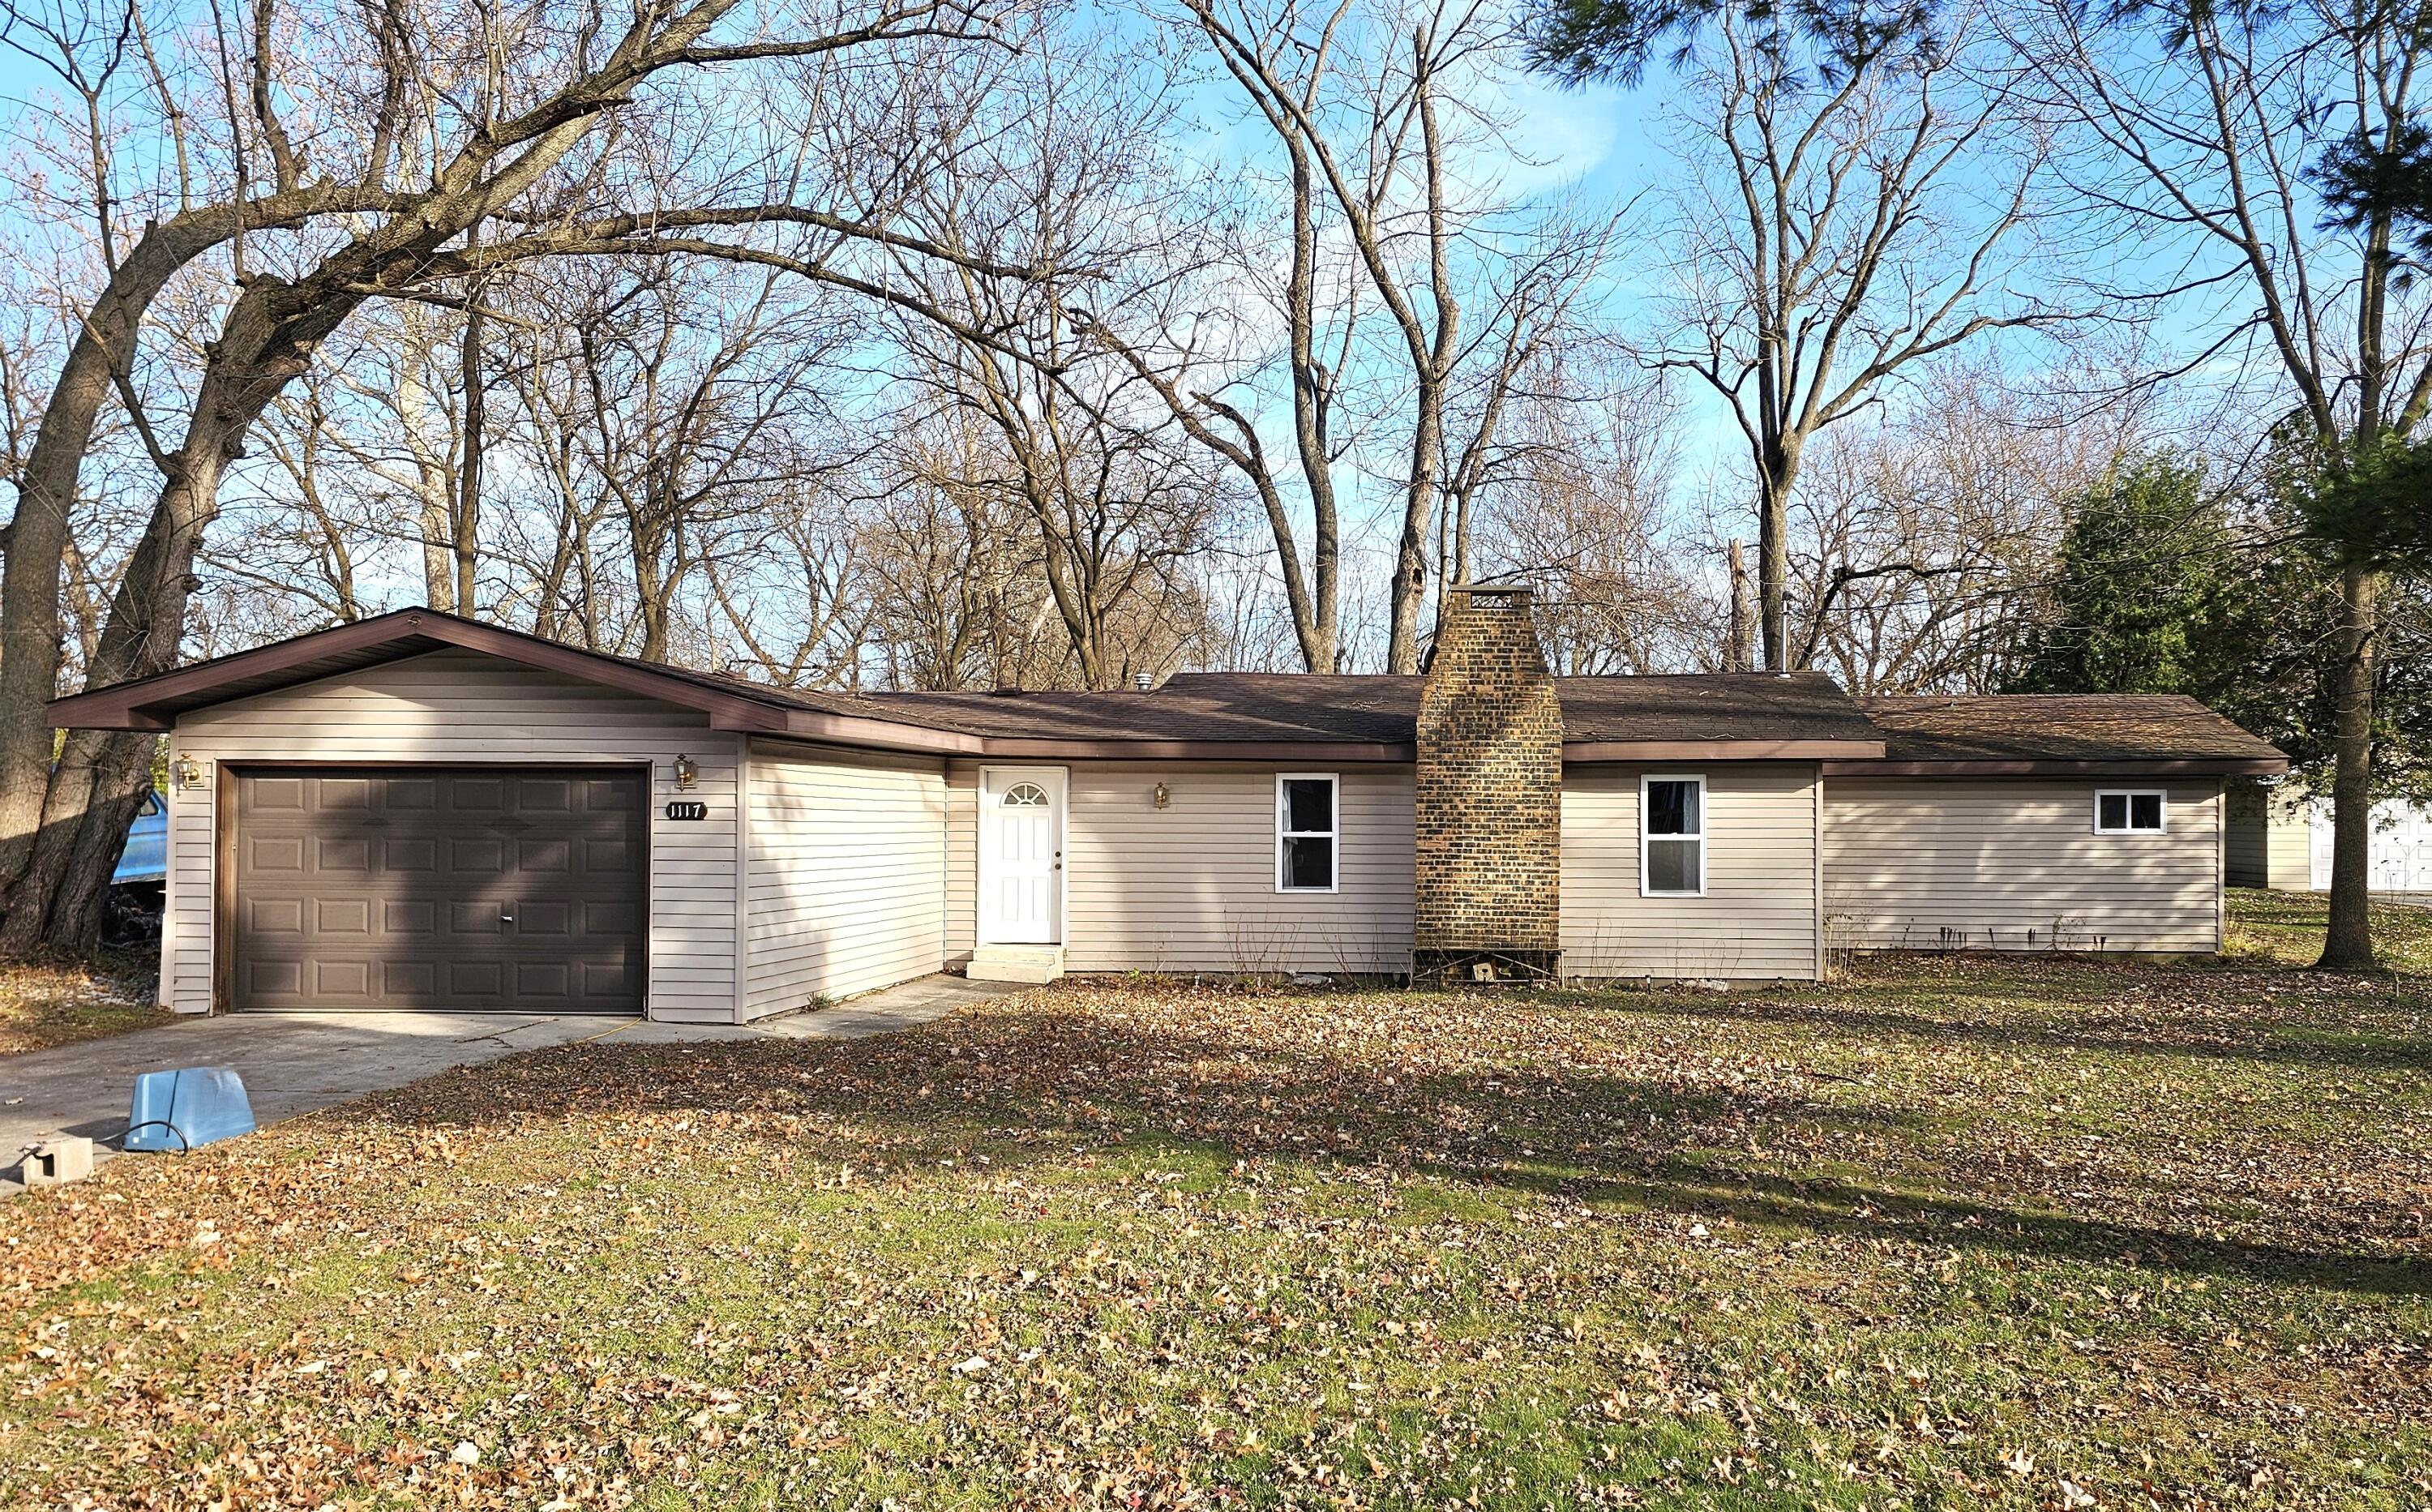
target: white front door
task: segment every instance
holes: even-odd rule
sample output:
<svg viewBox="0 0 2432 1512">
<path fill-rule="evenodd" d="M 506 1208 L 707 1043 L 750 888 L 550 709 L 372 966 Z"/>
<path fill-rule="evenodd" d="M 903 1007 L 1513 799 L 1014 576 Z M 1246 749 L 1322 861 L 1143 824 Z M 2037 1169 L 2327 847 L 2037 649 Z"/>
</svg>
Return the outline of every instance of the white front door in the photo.
<svg viewBox="0 0 2432 1512">
<path fill-rule="evenodd" d="M 984 767 L 979 787 L 978 943 L 1060 943 L 1063 908 L 1062 876 L 1066 770 L 1061 768 Z"/>
</svg>

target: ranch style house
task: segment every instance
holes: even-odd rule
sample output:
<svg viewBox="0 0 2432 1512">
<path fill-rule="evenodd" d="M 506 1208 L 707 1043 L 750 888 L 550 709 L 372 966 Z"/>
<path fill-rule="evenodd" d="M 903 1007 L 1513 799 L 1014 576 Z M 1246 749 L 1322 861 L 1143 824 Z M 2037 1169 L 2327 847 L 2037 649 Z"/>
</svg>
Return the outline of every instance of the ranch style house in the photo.
<svg viewBox="0 0 2432 1512">
<path fill-rule="evenodd" d="M 1185 673 L 1136 691 L 875 693 L 786 689 L 589 652 L 427 609 L 406 609 L 56 702 L 54 725 L 164 732 L 171 766 L 160 998 L 177 1011 L 427 1009 L 630 1014 L 742 1023 L 945 971 L 1025 982 L 1073 973 L 1308 973 L 1438 980 L 1816 979 L 1836 952 L 1885 949 L 2206 953 L 2222 948 L 2227 783 L 2285 773 L 2282 754 L 2186 697 L 1849 697 L 1823 673 L 1552 677 L 1522 588 L 1456 588 L 1424 676 Z"/>
</svg>

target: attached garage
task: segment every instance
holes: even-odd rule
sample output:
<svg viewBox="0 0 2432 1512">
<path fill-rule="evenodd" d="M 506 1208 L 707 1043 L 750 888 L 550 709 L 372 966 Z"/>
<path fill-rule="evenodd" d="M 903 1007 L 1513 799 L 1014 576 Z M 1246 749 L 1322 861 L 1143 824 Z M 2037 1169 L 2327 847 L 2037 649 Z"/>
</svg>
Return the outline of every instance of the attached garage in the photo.
<svg viewBox="0 0 2432 1512">
<path fill-rule="evenodd" d="M 620 1015 L 695 1023 L 737 1023 L 939 971 L 943 959 L 944 762 L 977 740 L 869 717 L 852 695 L 802 694 L 605 655 L 422 609 L 358 622 L 56 703 L 56 723 L 164 732 L 172 757 L 160 998 L 178 1012 L 411 1011 Z"/>
<path fill-rule="evenodd" d="M 648 858 L 647 773 L 505 766 L 443 768 L 274 768 L 235 772 L 230 1006 L 238 1010 L 489 1010 L 538 1013 L 638 1013 L 644 1006 Z"/>
</svg>

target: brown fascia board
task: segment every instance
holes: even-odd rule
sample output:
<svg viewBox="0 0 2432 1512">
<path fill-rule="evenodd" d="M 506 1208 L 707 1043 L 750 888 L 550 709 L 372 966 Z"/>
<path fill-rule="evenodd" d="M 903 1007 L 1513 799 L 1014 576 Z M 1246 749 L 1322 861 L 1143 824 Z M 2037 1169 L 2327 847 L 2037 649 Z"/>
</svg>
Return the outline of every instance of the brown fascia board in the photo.
<svg viewBox="0 0 2432 1512">
<path fill-rule="evenodd" d="M 989 758 L 1332 762 L 1408 764 L 1417 759 L 1415 743 L 1340 741 L 1063 739 L 988 737 L 981 752 Z M 1709 740 L 1705 741 L 1602 741 L 1567 743 L 1562 750 L 1564 762 L 1765 760 L 1819 761 L 1838 757 L 1879 756 L 1884 747 L 1879 742 L 1840 740 L 1765 741 Z"/>
<path fill-rule="evenodd" d="M 445 640 L 424 631 L 417 617 L 383 617 L 337 627 L 313 635 L 213 659 L 149 677 L 54 699 L 45 706 L 49 724 L 55 728 L 164 730 L 173 726 L 176 711 L 155 712 L 188 696 L 257 676 L 273 675 L 346 653 L 386 645 L 427 641 L 432 650 Z"/>
<path fill-rule="evenodd" d="M 1698 741 L 1592 741 L 1565 742 L 1562 756 L 1566 763 L 1664 761 L 1764 760 L 1795 760 L 1830 762 L 1841 759 L 1881 757 L 1885 748 L 1881 741 L 1849 740 L 1746 740 L 1717 739 Z"/>
<path fill-rule="evenodd" d="M 1141 739 L 1074 739 L 991 737 L 985 739 L 982 754 L 989 757 L 1034 759 L 1050 758 L 1124 760 L 1383 763 L 1410 763 L 1417 757 L 1414 743 L 1345 741 Z"/>
<path fill-rule="evenodd" d="M 2033 759 L 1838 760 L 1823 762 L 1822 774 L 1827 777 L 1914 776 L 1917 777 L 2162 776 L 2281 775 L 2289 769 L 2286 757 L 2216 757 L 2204 758 Z"/>
<path fill-rule="evenodd" d="M 980 737 L 866 718 L 811 710 L 782 709 L 777 724 L 722 723 L 713 715 L 712 727 L 772 734 L 856 747 L 943 755 L 977 755 L 986 751 L 988 743 Z"/>
<path fill-rule="evenodd" d="M 1249 741 L 1111 739 L 1079 739 L 988 737 L 982 753 L 988 757 L 1140 760 L 1277 761 L 1408 764 L 1416 760 L 1415 743 L 1337 741 Z M 1573 742 L 1562 749 L 1566 763 L 1630 761 L 1805 760 L 1881 756 L 1881 742 L 1834 740 L 1782 741 L 1622 741 Z"/>
<path fill-rule="evenodd" d="M 409 611 L 348 624 L 132 682 L 54 700 L 46 710 L 52 726 L 164 731 L 175 723 L 177 705 L 202 706 L 212 689 L 303 668 L 332 657 L 392 645 L 403 657 L 452 645 L 704 713 L 713 729 L 800 736 L 897 750 L 954 753 L 975 752 L 980 743 L 975 737 L 811 709 L 720 689 L 685 678 L 441 614 Z M 229 697 L 233 699 L 276 689 L 276 684 Z"/>
</svg>

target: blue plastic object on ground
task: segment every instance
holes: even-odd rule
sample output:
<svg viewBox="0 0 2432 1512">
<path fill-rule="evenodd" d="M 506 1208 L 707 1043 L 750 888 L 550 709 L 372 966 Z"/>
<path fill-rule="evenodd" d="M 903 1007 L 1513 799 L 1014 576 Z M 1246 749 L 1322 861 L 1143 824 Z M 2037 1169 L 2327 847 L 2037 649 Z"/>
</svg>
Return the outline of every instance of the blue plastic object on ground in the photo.
<svg viewBox="0 0 2432 1512">
<path fill-rule="evenodd" d="M 256 1125 L 242 1080 L 233 1066 L 211 1066 L 143 1073 L 136 1081 L 124 1149 L 130 1151 L 183 1150 L 255 1130 Z"/>
</svg>

